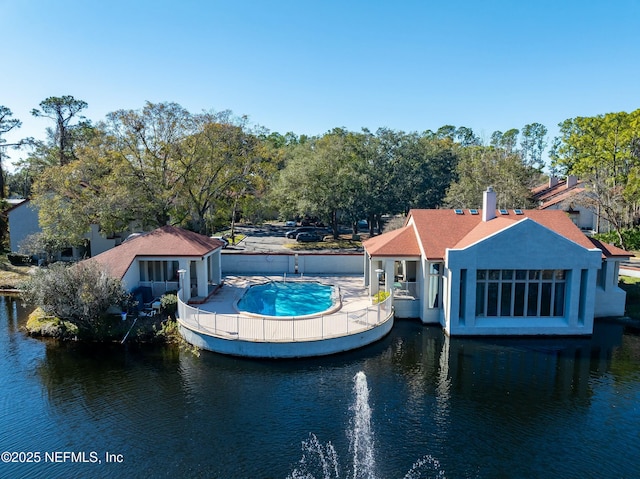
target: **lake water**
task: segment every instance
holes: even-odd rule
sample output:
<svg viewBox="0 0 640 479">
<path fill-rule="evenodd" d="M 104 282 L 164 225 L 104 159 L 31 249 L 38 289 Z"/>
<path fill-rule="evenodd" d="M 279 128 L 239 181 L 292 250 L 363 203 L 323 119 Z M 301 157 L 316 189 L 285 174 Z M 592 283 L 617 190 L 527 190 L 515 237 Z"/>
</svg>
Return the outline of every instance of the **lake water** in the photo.
<svg viewBox="0 0 640 479">
<path fill-rule="evenodd" d="M 400 320 L 386 339 L 362 350 L 328 358 L 276 361 L 239 359 L 203 352 L 200 357 L 173 349 L 65 344 L 29 338 L 20 330 L 27 313 L 16 299 L 1 297 L 0 310 L 0 478 L 136 477 L 163 478 L 378 478 L 636 478 L 640 473 L 640 338 L 611 323 L 598 323 L 593 339 L 447 339 L 438 328 Z M 363 467 L 362 452 L 370 452 L 371 467 Z"/>
</svg>

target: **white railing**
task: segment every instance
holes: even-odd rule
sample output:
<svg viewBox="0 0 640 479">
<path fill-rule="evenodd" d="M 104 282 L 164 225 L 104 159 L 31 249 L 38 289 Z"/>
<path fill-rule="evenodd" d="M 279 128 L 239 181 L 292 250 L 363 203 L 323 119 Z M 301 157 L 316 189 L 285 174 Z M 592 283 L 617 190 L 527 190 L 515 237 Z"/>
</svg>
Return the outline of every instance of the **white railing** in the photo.
<svg viewBox="0 0 640 479">
<path fill-rule="evenodd" d="M 408 282 L 404 281 L 402 282 L 398 282 L 394 283 L 394 294 L 398 297 L 403 297 L 418 298 L 418 290 L 416 282 Z"/>
<path fill-rule="evenodd" d="M 168 291 L 177 291 L 179 287 L 179 281 L 140 281 L 138 286 L 151 287 L 153 297 L 157 298 L 163 295 Z"/>
<path fill-rule="evenodd" d="M 239 314 L 220 314 L 199 309 L 188 305 L 178 299 L 178 315 L 181 322 L 187 327 L 195 331 L 220 338 L 259 342 L 290 342 L 326 339 L 356 334 L 383 324 L 393 316 L 392 299 L 390 295 L 385 301 L 357 311 L 340 312 L 310 317 L 258 317 Z"/>
</svg>

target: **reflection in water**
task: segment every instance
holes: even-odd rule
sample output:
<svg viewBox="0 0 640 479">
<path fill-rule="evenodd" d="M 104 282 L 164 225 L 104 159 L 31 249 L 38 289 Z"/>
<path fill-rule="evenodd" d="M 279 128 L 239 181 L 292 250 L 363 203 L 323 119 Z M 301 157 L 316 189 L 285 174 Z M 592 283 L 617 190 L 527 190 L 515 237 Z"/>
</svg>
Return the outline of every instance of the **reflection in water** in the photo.
<svg viewBox="0 0 640 479">
<path fill-rule="evenodd" d="M 355 427 L 354 418 L 369 409 L 369 441 L 360 441 L 359 451 L 374 451 L 376 478 L 433 477 L 445 470 L 447 477 L 489 478 L 500 477 L 611 477 L 634 477 L 640 468 L 640 441 L 636 440 L 640 414 L 640 337 L 626 334 L 615 323 L 597 323 L 594 338 L 512 339 L 450 339 L 438 329 L 410 321 L 398 321 L 387 339 L 363 349 L 334 357 L 284 361 L 247 360 L 204 353 L 199 357 L 173 349 L 65 344 L 28 338 L 20 329 L 27 318 L 18 300 L 3 298 L 0 307 L 0 392 L 0 450 L 41 450 L 108 451 L 124 455 L 125 463 L 104 465 L 100 470 L 89 464 L 0 464 L 0 477 L 196 477 L 209 478 L 286 477 L 299 467 L 301 441 L 307 440 L 308 457 L 323 457 L 328 473 L 314 471 L 315 477 L 327 477 L 338 458 L 354 458 L 348 431 Z M 361 371 L 366 375 L 367 408 L 356 407 L 356 374 Z"/>
</svg>

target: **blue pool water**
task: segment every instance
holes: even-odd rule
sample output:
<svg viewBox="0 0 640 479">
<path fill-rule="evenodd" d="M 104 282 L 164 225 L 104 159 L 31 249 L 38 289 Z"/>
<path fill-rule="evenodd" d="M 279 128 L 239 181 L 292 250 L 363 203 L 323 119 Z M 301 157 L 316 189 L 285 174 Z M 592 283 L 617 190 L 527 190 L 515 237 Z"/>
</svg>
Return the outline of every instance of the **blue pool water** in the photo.
<svg viewBox="0 0 640 479">
<path fill-rule="evenodd" d="M 299 316 L 317 314 L 330 308 L 333 303 L 333 287 L 315 282 L 272 282 L 255 286 L 249 288 L 238 303 L 238 310 L 269 316 Z"/>
</svg>

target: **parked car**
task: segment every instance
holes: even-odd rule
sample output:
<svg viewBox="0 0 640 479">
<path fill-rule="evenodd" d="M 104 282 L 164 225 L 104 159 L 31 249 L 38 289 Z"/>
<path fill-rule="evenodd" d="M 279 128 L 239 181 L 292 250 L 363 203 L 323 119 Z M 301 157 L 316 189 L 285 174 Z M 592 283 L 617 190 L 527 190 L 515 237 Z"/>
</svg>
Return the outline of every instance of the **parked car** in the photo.
<svg viewBox="0 0 640 479">
<path fill-rule="evenodd" d="M 323 236 L 318 233 L 314 231 L 310 231 L 312 232 L 303 232 L 299 233 L 296 237 L 296 241 L 299 242 L 316 242 L 321 241 L 323 240 Z"/>
<path fill-rule="evenodd" d="M 291 239 L 296 238 L 298 234 L 302 233 L 315 232 L 316 228 L 312 226 L 303 226 L 290 231 L 287 231 L 285 234 L 286 238 L 290 238 Z"/>
<path fill-rule="evenodd" d="M 285 226 L 288 227 L 295 227 L 297 223 L 296 222 L 295 220 L 289 220 L 285 222 Z"/>
<path fill-rule="evenodd" d="M 226 248 L 229 244 L 229 242 L 225 237 L 221 236 L 211 236 L 212 239 L 216 239 L 222 242 L 223 244 L 223 248 Z"/>
</svg>

